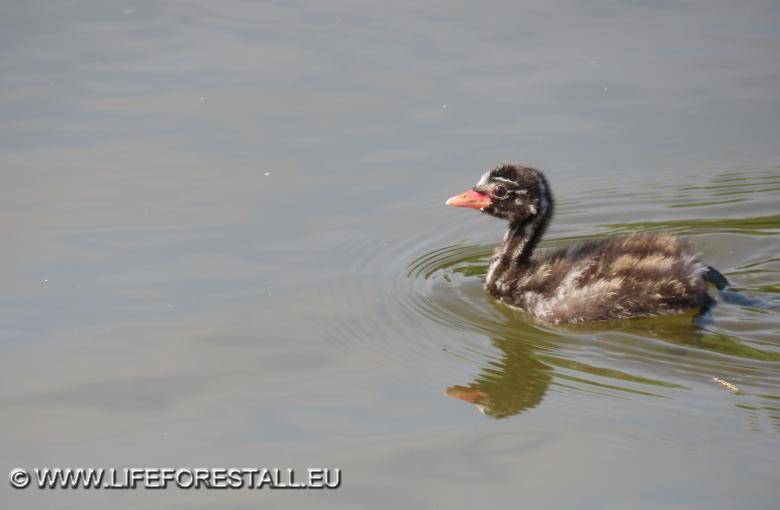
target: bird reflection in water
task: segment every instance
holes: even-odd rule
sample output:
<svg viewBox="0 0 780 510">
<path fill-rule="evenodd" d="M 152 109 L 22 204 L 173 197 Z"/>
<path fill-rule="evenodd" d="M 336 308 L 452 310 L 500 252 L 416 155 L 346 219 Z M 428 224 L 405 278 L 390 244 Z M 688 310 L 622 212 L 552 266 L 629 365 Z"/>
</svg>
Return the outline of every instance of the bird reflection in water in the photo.
<svg viewBox="0 0 780 510">
<path fill-rule="evenodd" d="M 519 414 L 540 405 L 554 377 L 562 378 L 581 387 L 595 387 L 616 394 L 650 397 L 669 397 L 663 390 L 688 389 L 685 385 L 604 367 L 593 366 L 570 358 L 562 352 L 569 340 L 587 335 L 591 338 L 598 338 L 604 348 L 621 354 L 625 361 L 636 367 L 646 365 L 651 371 L 658 362 L 668 366 L 677 358 L 681 371 L 696 381 L 711 380 L 712 365 L 705 363 L 707 351 L 762 362 L 780 362 L 780 353 L 755 348 L 725 334 L 712 332 L 700 327 L 699 317 L 688 315 L 592 323 L 586 325 L 558 327 L 544 331 L 537 328 L 537 335 L 528 335 L 530 322 L 523 312 L 511 309 L 499 303 L 493 304 L 519 334 L 491 335 L 491 342 L 501 353 L 500 359 L 487 361 L 474 381 L 466 385 L 452 385 L 445 390 L 445 395 L 473 404 L 484 414 L 499 419 Z M 663 341 L 662 345 L 648 344 L 646 350 L 620 349 L 627 336 L 635 338 L 640 337 Z M 550 339 L 560 350 L 556 356 L 551 351 Z M 724 369 L 722 375 L 729 377 L 738 375 Z M 703 366 L 697 368 L 700 359 Z"/>
<path fill-rule="evenodd" d="M 466 386 L 454 385 L 446 389 L 446 396 L 457 398 L 473 404 L 483 413 L 494 418 L 504 418 L 518 414 L 537 406 L 542 400 L 552 379 L 552 368 L 534 358 L 532 346 L 516 338 L 496 337 L 491 341 L 502 353 L 502 360 L 490 362 L 476 377 L 474 381 Z"/>
</svg>

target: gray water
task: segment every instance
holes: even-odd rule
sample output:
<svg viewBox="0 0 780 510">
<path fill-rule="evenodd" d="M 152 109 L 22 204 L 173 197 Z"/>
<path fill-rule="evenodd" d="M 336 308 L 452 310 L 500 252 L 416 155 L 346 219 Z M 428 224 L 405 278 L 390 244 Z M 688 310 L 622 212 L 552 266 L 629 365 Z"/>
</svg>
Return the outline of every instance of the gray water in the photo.
<svg viewBox="0 0 780 510">
<path fill-rule="evenodd" d="M 780 311 L 770 305 L 780 299 L 780 5 L 776 2 L 623 2 L 259 2 L 8 2 L 0 3 L 0 273 L 4 290 L 0 298 L 0 465 L 7 472 L 16 467 L 341 467 L 344 480 L 339 490 L 27 490 L 2 489 L 3 508 L 501 508 L 777 508 L 780 488 Z M 545 170 L 558 200 L 558 212 L 543 247 L 622 232 L 660 229 L 690 237 L 710 262 L 759 305 L 719 302 L 706 322 L 694 324 L 691 315 L 553 328 L 493 302 L 480 288 L 487 260 L 504 227 L 494 219 L 442 206 L 445 199 L 472 186 L 483 171 L 502 161 L 526 162 Z"/>
</svg>

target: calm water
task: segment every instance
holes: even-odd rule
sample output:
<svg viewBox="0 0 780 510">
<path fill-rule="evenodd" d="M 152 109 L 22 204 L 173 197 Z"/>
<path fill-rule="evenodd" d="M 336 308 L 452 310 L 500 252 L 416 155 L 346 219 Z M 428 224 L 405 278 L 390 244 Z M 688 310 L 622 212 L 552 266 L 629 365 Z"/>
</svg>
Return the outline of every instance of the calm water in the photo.
<svg viewBox="0 0 780 510">
<path fill-rule="evenodd" d="M 4 291 L 0 299 L 0 467 L 49 466 L 342 467 L 344 483 L 338 491 L 51 491 L 2 489 L 3 507 L 26 508 L 472 508 L 478 506 L 536 508 L 777 508 L 780 491 L 780 78 L 780 5 L 776 2 L 502 2 L 314 3 L 3 2 L 0 6 L 0 270 Z M 485 169 L 508 159 L 545 169 L 558 199 L 558 211 L 544 247 L 615 233 L 662 228 L 689 237 L 752 303 L 722 302 L 700 326 L 687 316 L 553 328 L 490 300 L 480 288 L 489 255 L 504 226 L 492 218 L 444 207 L 444 199 L 471 186 Z M 732 392 L 713 377 L 739 387 Z"/>
</svg>

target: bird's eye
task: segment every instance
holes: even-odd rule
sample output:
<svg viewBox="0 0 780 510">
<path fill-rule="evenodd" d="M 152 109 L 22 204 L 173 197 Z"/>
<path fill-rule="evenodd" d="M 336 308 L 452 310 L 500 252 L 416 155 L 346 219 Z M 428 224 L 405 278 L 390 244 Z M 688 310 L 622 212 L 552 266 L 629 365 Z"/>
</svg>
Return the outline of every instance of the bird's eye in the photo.
<svg viewBox="0 0 780 510">
<path fill-rule="evenodd" d="M 507 190 L 505 186 L 499 184 L 492 188 L 491 194 L 496 198 L 504 198 L 507 194 Z"/>
</svg>

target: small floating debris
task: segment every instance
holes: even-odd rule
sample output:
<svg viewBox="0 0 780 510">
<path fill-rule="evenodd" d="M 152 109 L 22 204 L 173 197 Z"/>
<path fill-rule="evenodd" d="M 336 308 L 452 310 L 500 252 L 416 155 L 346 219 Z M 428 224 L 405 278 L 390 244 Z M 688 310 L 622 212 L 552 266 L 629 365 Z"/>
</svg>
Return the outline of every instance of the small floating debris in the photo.
<svg viewBox="0 0 780 510">
<path fill-rule="evenodd" d="M 735 385 L 723 379 L 717 377 L 713 377 L 712 380 L 718 383 L 725 388 L 731 391 L 736 393 L 740 392 L 740 389 Z"/>
<path fill-rule="evenodd" d="M 264 175 L 265 176 L 267 177 L 270 176 L 270 172 L 265 172 Z"/>
</svg>

